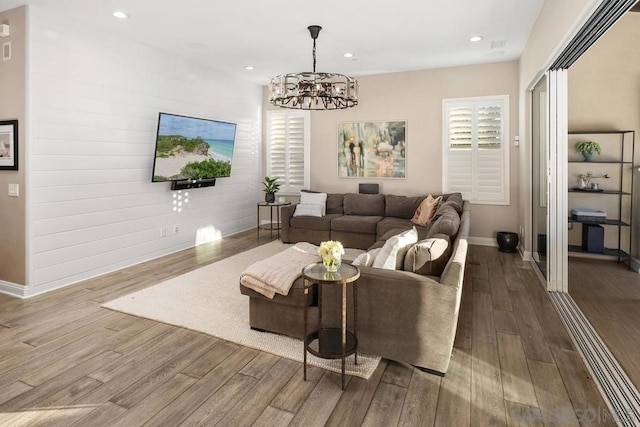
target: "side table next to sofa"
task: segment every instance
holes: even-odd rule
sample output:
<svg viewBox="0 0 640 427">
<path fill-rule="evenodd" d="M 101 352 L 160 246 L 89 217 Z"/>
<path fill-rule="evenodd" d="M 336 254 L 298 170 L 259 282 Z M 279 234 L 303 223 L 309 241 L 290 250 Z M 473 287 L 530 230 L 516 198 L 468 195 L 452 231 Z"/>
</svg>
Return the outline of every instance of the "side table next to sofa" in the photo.
<svg viewBox="0 0 640 427">
<path fill-rule="evenodd" d="M 357 366 L 357 326 L 356 322 L 357 316 L 357 279 L 361 276 L 358 268 L 349 264 L 342 264 L 336 272 L 327 272 L 322 262 L 305 266 L 301 272 L 304 279 L 304 293 L 307 297 L 311 285 L 318 284 L 318 311 L 319 321 L 317 330 L 308 332 L 307 327 L 307 304 L 304 305 L 304 358 L 303 362 L 304 368 L 304 380 L 306 380 L 307 362 L 307 351 L 320 358 L 333 359 L 341 359 L 342 381 L 342 389 L 345 390 L 345 358 L 355 353 L 355 362 Z M 323 285 L 341 285 L 341 327 L 322 327 L 322 289 Z M 353 307 L 354 315 L 353 332 L 347 330 L 347 284 L 353 284 Z"/>
<path fill-rule="evenodd" d="M 271 234 L 271 238 L 273 235 L 273 231 L 276 230 L 278 239 L 280 239 L 281 222 L 280 219 L 280 208 L 283 206 L 291 205 L 291 202 L 285 202 L 281 203 L 277 202 L 272 203 L 262 202 L 257 202 L 257 236 L 259 240 L 260 230 L 269 230 Z M 260 224 L 260 207 L 270 207 L 270 218 L 269 223 L 265 224 Z M 275 207 L 276 213 L 276 220 L 274 223 L 273 213 Z"/>
</svg>

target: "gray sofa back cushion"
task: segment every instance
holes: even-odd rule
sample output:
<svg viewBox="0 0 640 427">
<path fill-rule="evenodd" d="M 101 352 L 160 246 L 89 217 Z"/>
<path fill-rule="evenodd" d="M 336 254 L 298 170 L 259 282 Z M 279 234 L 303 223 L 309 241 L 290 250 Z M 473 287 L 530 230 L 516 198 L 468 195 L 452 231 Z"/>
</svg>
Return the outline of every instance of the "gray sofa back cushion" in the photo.
<svg viewBox="0 0 640 427">
<path fill-rule="evenodd" d="M 443 202 L 440 206 L 447 205 L 451 205 L 457 211 L 458 215 L 462 215 L 463 211 L 463 199 L 461 193 L 451 193 L 443 195 Z"/>
<path fill-rule="evenodd" d="M 426 196 L 411 197 L 391 195 L 385 195 L 385 216 L 407 219 L 411 219 L 414 215 L 416 210 L 420 204 L 425 198 Z"/>
<path fill-rule="evenodd" d="M 343 207 L 345 215 L 380 216 L 385 216 L 385 196 L 382 194 L 359 194 L 349 193 L 344 195 L 343 200 Z"/>
<path fill-rule="evenodd" d="M 460 216 L 452 205 L 448 205 L 445 203 L 438 208 L 427 234 L 427 238 L 430 238 L 437 234 L 444 234 L 451 237 L 453 239 L 456 235 L 460 226 Z"/>
<path fill-rule="evenodd" d="M 327 195 L 326 208 L 326 214 L 344 214 L 343 203 L 343 193 L 337 194 L 330 193 Z"/>
</svg>

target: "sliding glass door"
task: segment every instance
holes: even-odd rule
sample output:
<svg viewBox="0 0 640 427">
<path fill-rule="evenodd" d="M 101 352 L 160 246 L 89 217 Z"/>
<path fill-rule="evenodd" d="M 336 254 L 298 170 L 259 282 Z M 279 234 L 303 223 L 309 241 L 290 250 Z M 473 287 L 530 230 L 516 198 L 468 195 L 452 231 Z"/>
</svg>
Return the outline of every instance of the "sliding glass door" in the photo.
<svg viewBox="0 0 640 427">
<path fill-rule="evenodd" d="M 545 74 L 534 88 L 532 92 L 532 137 L 531 141 L 532 157 L 531 181 L 532 187 L 532 257 L 543 275 L 548 279 L 547 247 L 548 243 L 548 160 L 548 101 L 547 78 Z"/>
</svg>

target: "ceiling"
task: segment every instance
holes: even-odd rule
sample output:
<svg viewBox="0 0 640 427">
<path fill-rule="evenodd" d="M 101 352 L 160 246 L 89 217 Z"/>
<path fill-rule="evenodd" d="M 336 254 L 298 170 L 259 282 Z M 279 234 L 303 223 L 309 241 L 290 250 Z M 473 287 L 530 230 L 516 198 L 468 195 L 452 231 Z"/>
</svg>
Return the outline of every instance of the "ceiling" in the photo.
<svg viewBox="0 0 640 427">
<path fill-rule="evenodd" d="M 306 27 L 313 24 L 323 26 L 317 41 L 317 71 L 342 73 L 356 76 L 513 60 L 518 59 L 545 0 L 404 0 L 326 0 L 319 2 L 304 0 L 239 0 L 233 1 L 203 0 L 0 0 L 0 12 L 25 4 L 40 7 L 54 8 L 94 27 L 98 27 L 176 55 L 190 59 L 243 79 L 264 85 L 274 75 L 312 70 L 312 41 Z M 126 12 L 131 18 L 123 20 L 114 18 L 112 14 L 116 9 Z M 484 36 L 483 40 L 475 43 L 468 41 L 474 35 Z M 351 51 L 355 56 L 349 60 L 342 55 Z M 246 65 L 255 66 L 253 71 L 245 70 Z"/>
</svg>

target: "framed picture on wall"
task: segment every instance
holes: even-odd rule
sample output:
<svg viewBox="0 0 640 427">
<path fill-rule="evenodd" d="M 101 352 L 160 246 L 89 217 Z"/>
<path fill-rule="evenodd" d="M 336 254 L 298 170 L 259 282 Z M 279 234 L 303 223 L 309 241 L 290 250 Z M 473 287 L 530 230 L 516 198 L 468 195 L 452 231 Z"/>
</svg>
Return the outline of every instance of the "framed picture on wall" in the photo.
<svg viewBox="0 0 640 427">
<path fill-rule="evenodd" d="M 338 177 L 375 178 L 395 178 L 402 179 L 406 178 L 406 166 L 407 144 L 406 135 L 407 121 L 379 121 L 377 122 L 346 122 L 338 124 L 338 152 L 337 156 L 338 164 Z"/>
<path fill-rule="evenodd" d="M 0 121 L 0 170 L 18 170 L 18 120 L 10 120 L 8 121 Z"/>
</svg>

